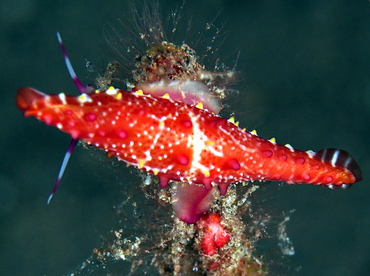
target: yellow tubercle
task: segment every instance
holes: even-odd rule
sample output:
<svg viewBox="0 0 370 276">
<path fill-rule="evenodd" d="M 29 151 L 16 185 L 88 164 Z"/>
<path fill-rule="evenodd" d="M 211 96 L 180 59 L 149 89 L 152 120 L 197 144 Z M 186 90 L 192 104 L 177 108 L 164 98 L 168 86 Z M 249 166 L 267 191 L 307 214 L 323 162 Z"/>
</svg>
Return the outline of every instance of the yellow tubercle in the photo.
<svg viewBox="0 0 370 276">
<path fill-rule="evenodd" d="M 142 90 L 138 90 L 133 93 L 137 96 L 143 96 L 144 95 Z"/>
<path fill-rule="evenodd" d="M 269 139 L 270 142 L 275 143 L 276 143 L 276 138 L 272 137 L 274 138 Z"/>
<path fill-rule="evenodd" d="M 122 98 L 122 93 L 118 93 L 116 96 L 116 99 L 121 100 Z"/>
<path fill-rule="evenodd" d="M 285 144 L 285 148 L 286 147 L 291 150 L 293 150 L 293 147 L 289 144 Z"/>
<path fill-rule="evenodd" d="M 142 159 L 144 160 L 138 160 L 138 168 L 141 169 L 143 168 L 146 162 L 146 160 Z"/>
<path fill-rule="evenodd" d="M 306 152 L 311 158 L 315 153 L 315 152 L 311 150 L 307 150 Z"/>
<path fill-rule="evenodd" d="M 90 97 L 86 94 L 82 93 L 84 94 L 82 94 L 79 96 L 77 98 L 80 103 L 90 102 L 92 101 Z"/>
<path fill-rule="evenodd" d="M 116 96 L 116 95 L 119 90 L 115 88 L 112 86 L 110 86 L 105 92 L 107 95 Z"/>
<path fill-rule="evenodd" d="M 171 99 L 168 93 L 167 93 L 163 95 L 162 98 L 167 99 Z"/>
<path fill-rule="evenodd" d="M 197 104 L 196 107 L 200 109 L 203 109 L 203 102 L 202 104 L 201 102 Z"/>
<path fill-rule="evenodd" d="M 210 175 L 210 174 L 209 170 L 203 170 L 203 174 L 207 177 L 211 176 Z"/>
<path fill-rule="evenodd" d="M 231 117 L 227 120 L 237 126 L 239 126 L 239 122 L 237 121 L 235 121 L 235 117 Z"/>
</svg>

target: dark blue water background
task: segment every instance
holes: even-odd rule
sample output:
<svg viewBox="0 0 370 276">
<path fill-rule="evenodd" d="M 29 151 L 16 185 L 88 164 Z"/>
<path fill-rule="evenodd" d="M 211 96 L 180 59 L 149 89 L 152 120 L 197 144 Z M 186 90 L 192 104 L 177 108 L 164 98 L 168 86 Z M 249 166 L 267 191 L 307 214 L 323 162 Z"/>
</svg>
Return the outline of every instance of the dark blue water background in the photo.
<svg viewBox="0 0 370 276">
<path fill-rule="evenodd" d="M 306 185 L 276 187 L 278 183 L 272 183 L 268 201 L 282 210 L 296 210 L 286 229 L 297 253 L 290 259 L 296 267 L 302 267 L 300 275 L 370 275 L 370 157 L 370 3 L 366 1 L 234 1 L 215 1 L 188 1 L 183 14 L 193 17 L 194 38 L 221 11 L 216 23 L 225 30 L 222 47 L 216 52 L 208 67 L 212 67 L 217 58 L 229 66 L 234 66 L 238 50 L 240 54 L 237 64 L 238 75 L 236 86 L 240 93 L 229 97 L 224 115 L 228 117 L 232 113 L 241 121 L 240 125 L 249 129 L 257 128 L 259 135 L 265 138 L 276 137 L 279 143 L 291 143 L 295 148 L 318 150 L 328 147 L 344 148 L 355 156 L 363 170 L 364 180 L 347 191 L 337 191 Z M 79 266 L 101 242 L 101 237 L 119 225 L 113 206 L 123 200 L 122 185 L 137 185 L 141 179 L 132 170 L 111 165 L 111 161 L 102 155 L 79 147 L 72 158 L 60 189 L 50 205 L 45 204 L 69 140 L 68 136 L 31 118 L 25 120 L 15 106 L 16 88 L 23 86 L 32 86 L 49 93 L 77 94 L 64 65 L 55 34 L 58 29 L 61 33 L 75 68 L 84 83 L 92 82 L 95 76 L 86 72 L 86 59 L 94 64 L 98 70 L 104 69 L 107 62 L 114 59 L 103 36 L 111 29 L 110 24 L 118 26 L 117 19 L 128 16 L 126 1 L 49 1 L 5 0 L 0 3 L 0 76 L 0 159 L 0 275 L 62 275 Z M 164 15 L 176 7 L 176 1 L 159 1 Z M 190 43 L 198 39 L 185 37 L 181 39 Z M 205 48 L 202 44 L 199 53 L 204 53 Z M 292 270 L 286 275 L 296 275 Z"/>
</svg>

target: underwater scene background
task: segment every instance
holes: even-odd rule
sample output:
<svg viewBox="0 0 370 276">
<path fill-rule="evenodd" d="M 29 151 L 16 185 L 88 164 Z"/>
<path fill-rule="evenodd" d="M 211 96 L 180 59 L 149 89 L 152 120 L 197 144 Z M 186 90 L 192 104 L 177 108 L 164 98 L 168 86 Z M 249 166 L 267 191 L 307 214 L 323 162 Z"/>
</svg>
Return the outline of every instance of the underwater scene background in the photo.
<svg viewBox="0 0 370 276">
<path fill-rule="evenodd" d="M 236 66 L 237 76 L 233 89 L 238 90 L 227 97 L 222 115 L 226 117 L 234 115 L 241 125 L 249 130 L 256 129 L 261 137 L 268 138 L 275 137 L 280 144 L 289 143 L 297 149 L 315 151 L 329 147 L 344 149 L 351 153 L 361 166 L 364 180 L 346 191 L 329 189 L 307 185 L 288 185 L 284 183 L 267 183 L 261 201 L 273 217 L 294 210 L 286 230 L 295 250 L 294 256 L 276 259 L 275 265 L 284 267 L 285 275 L 370 275 L 370 203 L 368 195 L 370 191 L 370 144 L 368 139 L 370 132 L 370 3 L 366 1 L 311 1 L 304 3 L 293 1 L 186 1 L 177 32 L 168 35 L 176 43 L 187 42 L 205 61 L 206 67 L 211 70 L 216 64 L 223 63 L 232 69 Z M 45 205 L 69 141 L 68 135 L 31 118 L 25 119 L 15 105 L 16 88 L 29 85 L 49 94 L 63 92 L 72 95 L 78 95 L 65 67 L 55 33 L 60 31 L 74 67 L 83 83 L 93 83 L 98 73 L 102 72 L 109 61 L 119 59 L 107 42 L 113 29 L 127 39 L 140 40 L 135 38 L 136 32 L 130 33 L 117 21 L 131 16 L 127 1 L 48 1 L 4 0 L 0 5 L 2 33 L 0 43 L 2 101 L 0 103 L 0 152 L 2 162 L 0 168 L 0 274 L 5 275 L 62 275 L 77 272 L 95 248 L 100 246 L 109 231 L 120 228 L 120 219 L 115 209 L 129 193 L 143 213 L 153 212 L 152 205 L 146 205 L 139 190 L 134 188 L 142 182 L 136 170 L 106 157 L 98 150 L 87 150 L 79 146 L 71 158 L 60 188 L 50 205 Z M 182 5 L 182 1 L 158 1 L 163 18 Z M 269 248 L 262 242 L 259 249 L 264 254 L 273 256 L 278 254 L 278 246 Z M 209 22 L 221 30 L 213 45 L 212 34 L 206 31 Z M 148 275 L 156 275 L 154 269 L 148 269 Z M 277 275 L 272 268 L 270 275 Z M 125 221 L 134 225 L 137 221 Z"/>
</svg>

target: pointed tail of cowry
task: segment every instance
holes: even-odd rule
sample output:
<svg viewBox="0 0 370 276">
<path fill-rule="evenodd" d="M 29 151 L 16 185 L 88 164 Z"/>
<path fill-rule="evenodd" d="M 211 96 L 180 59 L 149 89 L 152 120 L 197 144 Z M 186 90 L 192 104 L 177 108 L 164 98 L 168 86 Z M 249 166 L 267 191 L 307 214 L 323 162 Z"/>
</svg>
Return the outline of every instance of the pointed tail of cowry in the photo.
<svg viewBox="0 0 370 276">
<path fill-rule="evenodd" d="M 19 89 L 18 88 L 16 99 L 16 104 L 19 109 L 23 111 L 25 111 L 29 109 L 35 101 L 45 98 L 47 95 L 33 88 L 29 87 L 23 87 Z"/>
<path fill-rule="evenodd" d="M 358 164 L 355 160 L 347 151 L 339 149 L 329 148 L 318 151 L 313 155 L 318 158 L 324 162 L 335 167 L 340 167 L 344 168 L 350 172 L 353 176 L 355 178 L 355 182 L 358 182 L 362 180 L 362 173 L 360 168 Z M 348 184 L 336 185 L 323 185 L 333 189 L 347 189 L 351 187 L 353 183 Z"/>
</svg>

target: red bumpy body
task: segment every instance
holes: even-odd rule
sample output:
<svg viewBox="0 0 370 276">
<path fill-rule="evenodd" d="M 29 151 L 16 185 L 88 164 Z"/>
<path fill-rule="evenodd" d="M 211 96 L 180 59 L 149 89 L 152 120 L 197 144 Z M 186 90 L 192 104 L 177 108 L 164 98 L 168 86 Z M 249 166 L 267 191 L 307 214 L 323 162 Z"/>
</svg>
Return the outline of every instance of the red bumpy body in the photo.
<svg viewBox="0 0 370 276">
<path fill-rule="evenodd" d="M 80 139 L 104 150 L 129 164 L 136 166 L 158 176 L 162 187 L 166 187 L 169 180 L 202 184 L 209 188 L 212 184 L 219 186 L 221 194 L 225 194 L 229 183 L 252 180 L 269 180 L 284 181 L 290 184 L 305 183 L 327 186 L 331 188 L 348 188 L 351 184 L 361 180 L 361 171 L 355 160 L 346 152 L 342 150 L 328 149 L 317 152 L 304 152 L 263 139 L 254 134 L 240 128 L 232 122 L 197 107 L 174 101 L 165 97 L 154 97 L 139 91 L 132 93 L 111 88 L 107 90 L 78 96 L 46 95 L 32 88 L 22 88 L 18 90 L 17 104 L 26 116 L 33 116 L 49 125 L 55 126 L 69 134 L 75 139 Z"/>
</svg>

